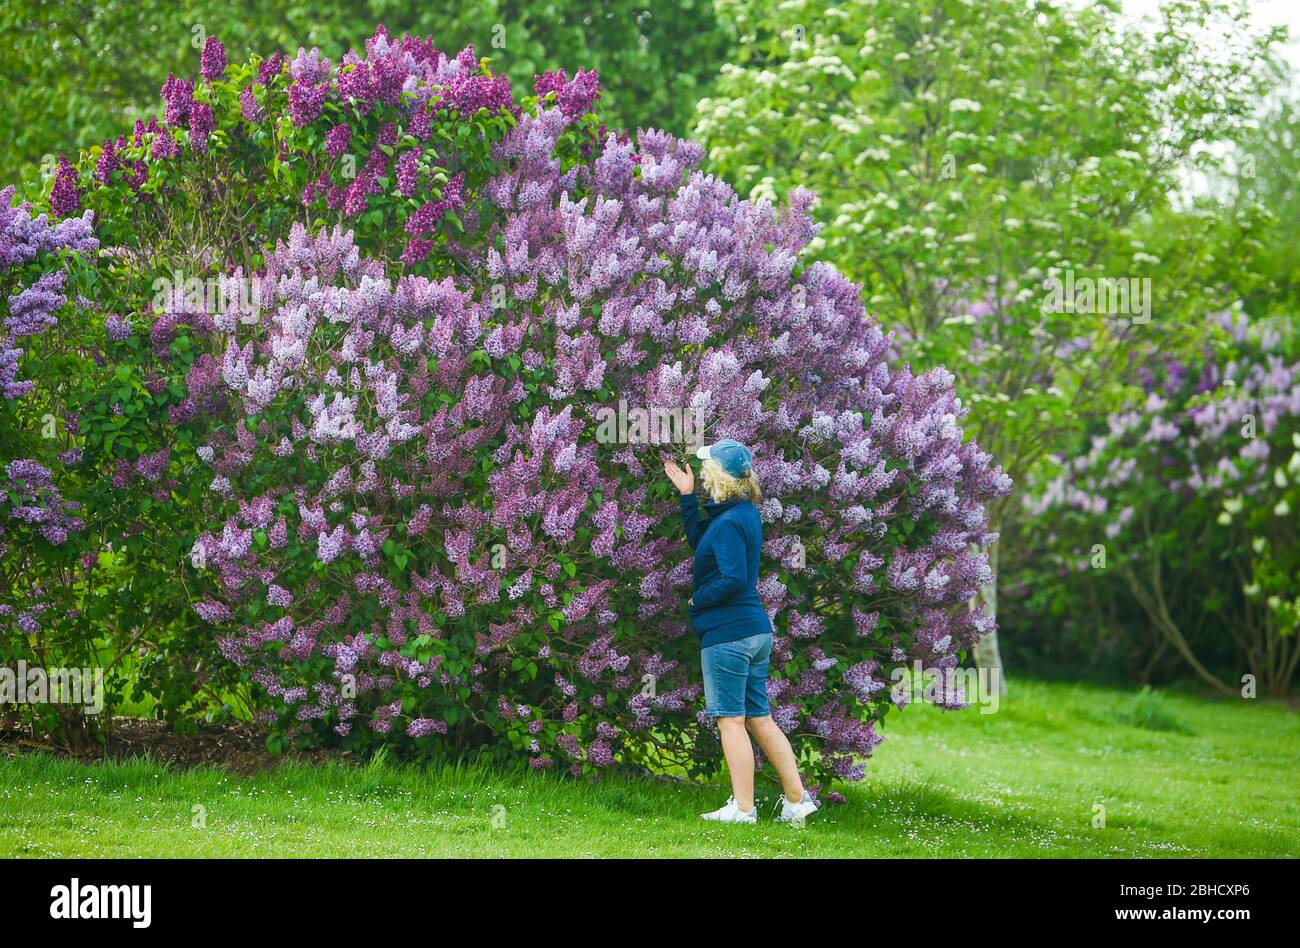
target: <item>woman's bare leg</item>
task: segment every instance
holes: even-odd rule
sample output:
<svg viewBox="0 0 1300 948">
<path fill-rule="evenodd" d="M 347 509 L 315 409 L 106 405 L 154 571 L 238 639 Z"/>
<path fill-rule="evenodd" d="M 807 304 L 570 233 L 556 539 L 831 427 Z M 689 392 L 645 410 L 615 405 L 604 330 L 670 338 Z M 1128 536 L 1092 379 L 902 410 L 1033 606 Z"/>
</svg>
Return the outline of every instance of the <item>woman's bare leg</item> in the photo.
<svg viewBox="0 0 1300 948">
<path fill-rule="evenodd" d="M 741 810 L 748 812 L 754 809 L 754 783 L 755 761 L 752 747 L 743 717 L 718 717 L 717 722 L 725 758 L 729 768 L 734 797 Z"/>
<path fill-rule="evenodd" d="M 769 715 L 767 716 L 745 719 L 745 725 L 754 736 L 767 758 L 771 761 L 779 776 L 786 799 L 792 803 L 802 801 L 804 789 L 798 770 L 797 763 L 790 744 L 785 734 Z M 751 763 L 751 787 L 753 768 Z"/>
</svg>

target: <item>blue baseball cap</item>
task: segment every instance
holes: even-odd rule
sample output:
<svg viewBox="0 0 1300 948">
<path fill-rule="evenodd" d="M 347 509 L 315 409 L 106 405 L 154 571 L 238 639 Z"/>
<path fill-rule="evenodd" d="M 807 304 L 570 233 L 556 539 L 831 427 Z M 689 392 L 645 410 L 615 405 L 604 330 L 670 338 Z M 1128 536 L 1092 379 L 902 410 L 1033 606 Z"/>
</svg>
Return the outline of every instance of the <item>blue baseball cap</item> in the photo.
<svg viewBox="0 0 1300 948">
<path fill-rule="evenodd" d="M 695 453 L 699 459 L 716 461 L 725 472 L 735 478 L 743 477 L 753 469 L 753 459 L 750 450 L 744 445 L 732 439 L 723 439 L 712 445 L 701 446 Z"/>
</svg>

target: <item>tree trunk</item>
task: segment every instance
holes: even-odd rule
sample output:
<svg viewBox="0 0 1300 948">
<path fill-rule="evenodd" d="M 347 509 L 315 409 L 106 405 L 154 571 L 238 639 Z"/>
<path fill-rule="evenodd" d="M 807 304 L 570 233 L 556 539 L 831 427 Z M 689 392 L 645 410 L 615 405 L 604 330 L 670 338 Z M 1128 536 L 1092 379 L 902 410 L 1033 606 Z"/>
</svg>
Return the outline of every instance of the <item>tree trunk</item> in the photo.
<svg viewBox="0 0 1300 948">
<path fill-rule="evenodd" d="M 979 640 L 974 649 L 974 658 L 978 668 L 987 669 L 995 682 L 1002 697 L 1007 696 L 1008 688 L 1000 653 L 996 624 L 993 629 Z M 998 559 L 998 546 L 996 542 L 985 550 L 993 576 L 989 582 L 981 586 L 972 605 L 982 604 L 985 608 L 985 613 L 996 622 L 997 607 Z"/>
<path fill-rule="evenodd" d="M 1133 595 L 1150 620 L 1199 677 L 1217 690 L 1227 695 L 1236 695 L 1236 690 L 1221 680 L 1202 664 L 1193 652 L 1177 624 L 1170 615 L 1165 602 L 1161 574 L 1160 556 L 1156 555 L 1153 560 L 1151 590 L 1146 589 L 1138 579 L 1133 569 L 1125 564 L 1120 567 L 1120 572 Z"/>
</svg>

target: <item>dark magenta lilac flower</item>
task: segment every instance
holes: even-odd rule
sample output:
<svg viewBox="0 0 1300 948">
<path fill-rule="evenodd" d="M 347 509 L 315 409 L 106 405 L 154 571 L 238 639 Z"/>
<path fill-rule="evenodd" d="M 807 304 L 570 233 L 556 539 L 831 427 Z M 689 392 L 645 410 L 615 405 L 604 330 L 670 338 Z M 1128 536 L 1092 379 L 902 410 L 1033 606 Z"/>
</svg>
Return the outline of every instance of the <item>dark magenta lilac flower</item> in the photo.
<svg viewBox="0 0 1300 948">
<path fill-rule="evenodd" d="M 204 80 L 212 81 L 221 77 L 226 67 L 226 51 L 223 43 L 215 37 L 209 36 L 206 41 L 201 55 L 200 66 L 200 75 Z"/>
</svg>

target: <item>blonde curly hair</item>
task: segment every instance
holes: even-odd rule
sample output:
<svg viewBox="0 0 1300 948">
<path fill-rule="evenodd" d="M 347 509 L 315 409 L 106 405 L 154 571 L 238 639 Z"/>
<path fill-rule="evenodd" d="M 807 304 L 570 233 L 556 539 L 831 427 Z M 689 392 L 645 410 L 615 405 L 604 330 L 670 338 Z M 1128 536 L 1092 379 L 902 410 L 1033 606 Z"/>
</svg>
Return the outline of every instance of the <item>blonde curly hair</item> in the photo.
<svg viewBox="0 0 1300 948">
<path fill-rule="evenodd" d="M 755 473 L 752 469 L 740 478 L 733 477 L 724 471 L 716 460 L 703 460 L 700 471 L 702 485 L 712 501 L 718 503 L 737 498 L 746 498 L 756 505 L 762 500 L 761 488 Z"/>
</svg>

